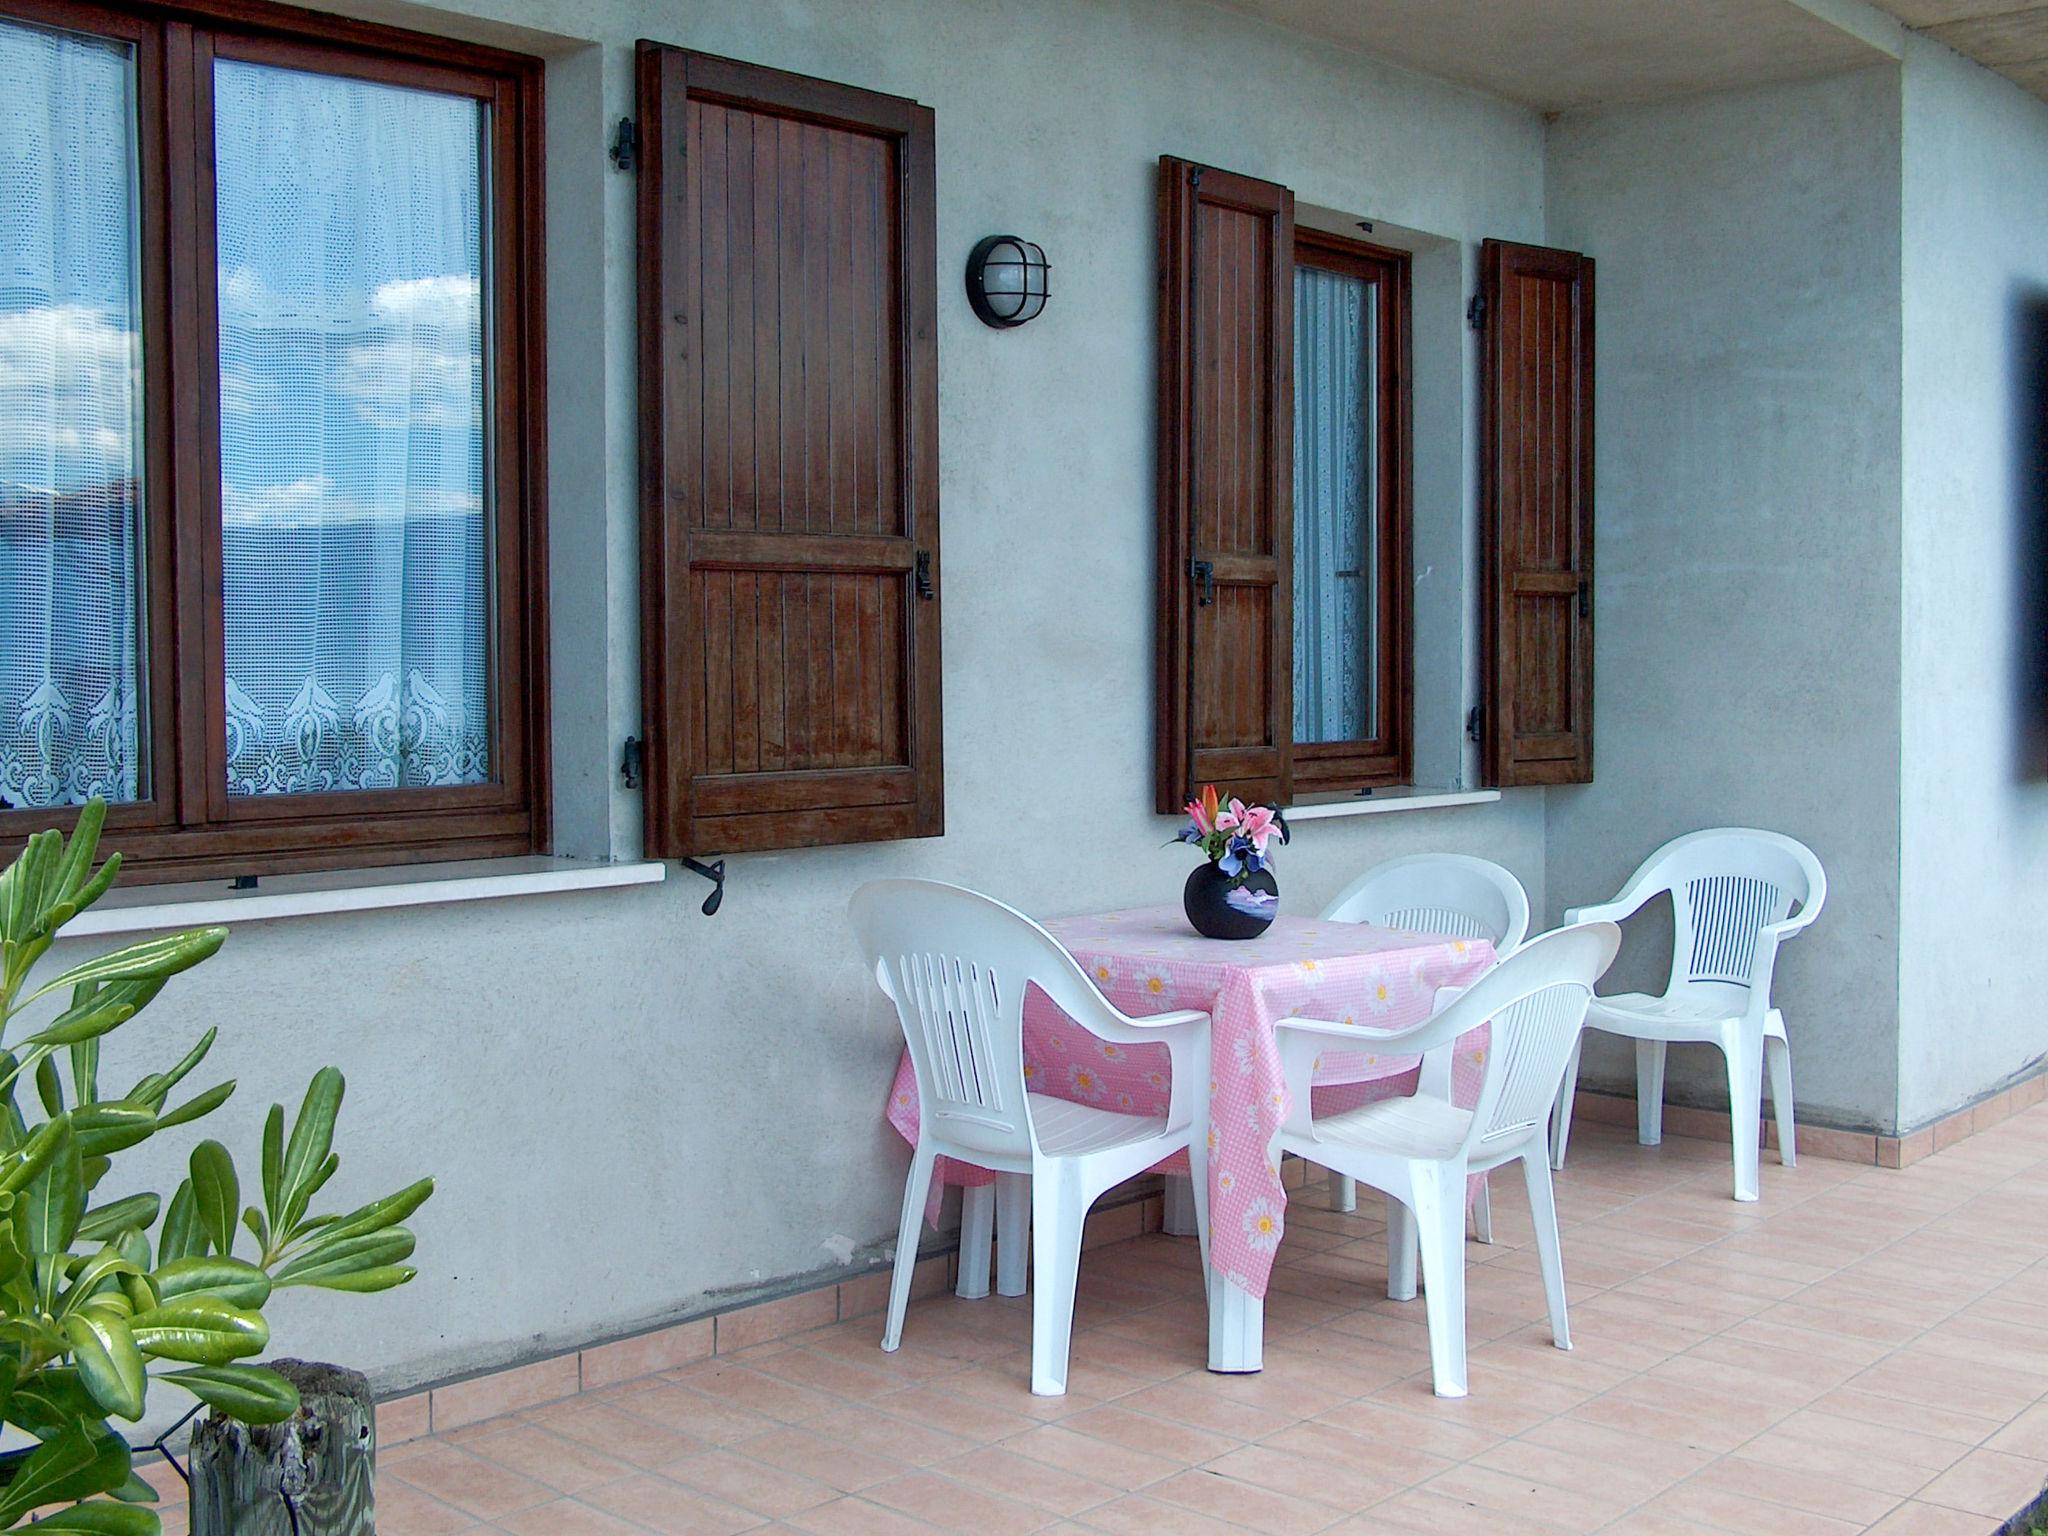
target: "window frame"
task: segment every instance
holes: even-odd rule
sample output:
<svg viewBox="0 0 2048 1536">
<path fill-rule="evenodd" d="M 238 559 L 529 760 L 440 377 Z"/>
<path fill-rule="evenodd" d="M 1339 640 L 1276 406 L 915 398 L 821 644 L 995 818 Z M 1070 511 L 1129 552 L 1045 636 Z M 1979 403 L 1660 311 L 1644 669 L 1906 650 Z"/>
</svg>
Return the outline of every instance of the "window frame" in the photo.
<svg viewBox="0 0 2048 1536">
<path fill-rule="evenodd" d="M 105 5 L 82 0 L 0 0 L 0 19 L 120 39 L 135 47 L 139 282 L 145 409 L 142 423 L 147 661 L 147 798 L 109 806 L 108 829 L 143 881 L 529 854 L 547 850 L 551 834 L 547 672 L 545 331 L 542 61 L 522 54 L 250 0 L 195 0 L 175 5 Z M 227 784 L 212 96 L 212 62 L 225 57 L 474 97 L 491 108 L 485 148 L 488 390 L 485 458 L 492 496 L 492 780 L 476 785 L 230 797 Z M 76 806 L 0 810 L 0 853 L 45 827 L 70 825 Z"/>
<path fill-rule="evenodd" d="M 1294 779 L 1296 794 L 1351 792 L 1407 784 L 1413 777 L 1413 626 L 1412 561 L 1413 516 L 1412 287 L 1410 252 L 1324 231 L 1296 226 L 1293 265 L 1375 282 L 1378 305 L 1378 364 L 1377 540 L 1381 571 L 1373 614 L 1379 660 L 1375 683 L 1380 729 L 1372 738 L 1324 743 L 1293 741 Z M 1293 407 L 1298 414 L 1305 406 L 1297 391 Z"/>
</svg>

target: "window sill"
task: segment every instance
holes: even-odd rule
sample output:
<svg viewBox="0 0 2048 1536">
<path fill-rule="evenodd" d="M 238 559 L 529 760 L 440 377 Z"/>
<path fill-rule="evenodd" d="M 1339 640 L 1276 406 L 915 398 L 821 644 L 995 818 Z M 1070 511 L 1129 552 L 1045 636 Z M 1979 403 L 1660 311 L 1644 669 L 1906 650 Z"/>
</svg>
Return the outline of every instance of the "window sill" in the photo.
<svg viewBox="0 0 2048 1536">
<path fill-rule="evenodd" d="M 623 887 L 664 881 L 667 867 L 654 860 L 604 864 L 560 858 L 526 857 L 397 868 L 266 876 L 258 890 L 234 891 L 222 880 L 117 891 L 64 927 L 65 938 L 137 933 L 167 929 Z"/>
<path fill-rule="evenodd" d="M 1290 826 L 1307 820 L 1435 809 L 1495 802 L 1501 799 L 1500 789 L 1446 790 L 1391 789 L 1378 791 L 1368 796 L 1345 796 L 1299 803 L 1286 809 L 1285 816 Z"/>
</svg>

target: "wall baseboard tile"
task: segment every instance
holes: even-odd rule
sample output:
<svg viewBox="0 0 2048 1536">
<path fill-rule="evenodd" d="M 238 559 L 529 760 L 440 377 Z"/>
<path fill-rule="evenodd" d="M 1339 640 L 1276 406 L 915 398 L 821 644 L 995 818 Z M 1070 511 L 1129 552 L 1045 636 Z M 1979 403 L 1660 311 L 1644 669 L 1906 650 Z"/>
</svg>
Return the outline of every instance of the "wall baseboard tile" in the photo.
<svg viewBox="0 0 2048 1536">
<path fill-rule="evenodd" d="M 878 1314 L 885 1309 L 891 1272 L 885 1267 L 789 1294 L 701 1316 L 558 1355 L 469 1376 L 381 1401 L 376 1408 L 379 1447 L 389 1447 L 540 1405 L 598 1391 L 630 1379 L 672 1369 L 842 1321 Z M 1164 1200 L 1152 1185 L 1148 1191 L 1117 1205 L 1100 1205 L 1088 1216 L 1083 1248 L 1093 1248 L 1162 1230 Z M 956 1283 L 957 1251 L 925 1256 L 916 1266 L 911 1292 L 914 1299 L 944 1293 Z"/>
<path fill-rule="evenodd" d="M 1829 1127 L 1800 1124 L 1797 1129 L 1800 1154 L 1895 1169 L 1903 1168 L 2048 1099 L 2048 1073 L 2041 1073 L 1952 1112 L 1902 1136 L 1847 1131 Z M 1662 1118 L 1666 1135 L 1725 1141 L 1731 1134 L 1728 1112 L 1666 1103 Z M 1580 1088 L 1574 1100 L 1574 1123 L 1633 1126 L 1636 1122 L 1635 1097 Z M 1761 1145 L 1774 1151 L 1778 1140 L 1775 1126 L 1766 1114 Z"/>
</svg>

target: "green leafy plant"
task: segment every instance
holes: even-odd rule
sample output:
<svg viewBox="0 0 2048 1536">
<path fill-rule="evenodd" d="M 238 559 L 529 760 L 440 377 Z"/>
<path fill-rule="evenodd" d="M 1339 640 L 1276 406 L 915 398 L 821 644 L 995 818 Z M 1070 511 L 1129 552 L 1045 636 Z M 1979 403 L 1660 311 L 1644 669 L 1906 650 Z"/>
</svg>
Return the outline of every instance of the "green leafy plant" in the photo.
<svg viewBox="0 0 2048 1536">
<path fill-rule="evenodd" d="M 152 1490 L 132 1472 L 130 1446 L 109 1420 L 140 1420 L 149 1381 L 173 1383 L 219 1411 L 253 1424 L 281 1422 L 299 1409 L 296 1389 L 279 1374 L 248 1361 L 270 1342 L 263 1310 L 275 1290 L 297 1285 L 366 1293 L 410 1281 L 414 1236 L 402 1224 L 433 1192 L 430 1178 L 341 1216 L 309 1214 L 311 1203 L 340 1167 L 332 1142 L 345 1084 L 332 1066 L 317 1072 L 290 1127 L 281 1104 L 270 1107 L 261 1150 L 261 1203 L 243 1207 L 234 1159 L 219 1141 L 202 1141 L 167 1205 L 152 1191 L 97 1200 L 116 1154 L 217 1110 L 235 1090 L 232 1080 L 170 1102 L 212 1047 L 212 1028 L 172 1067 L 111 1093 L 100 1082 L 101 1039 L 136 1016 L 173 977 L 217 953 L 228 933 L 218 926 L 146 940 L 81 963 L 31 988 L 32 972 L 66 924 L 105 894 L 119 876 L 119 853 L 93 867 L 106 808 L 97 798 L 82 810 L 69 841 L 55 829 L 37 834 L 0 878 L 0 1416 L 36 1443 L 0 1455 L 0 1532 L 22 1526 L 40 1509 L 36 1532 L 88 1536 L 159 1536 Z M 234 1251 L 243 1232 L 253 1241 L 245 1258 Z"/>
</svg>

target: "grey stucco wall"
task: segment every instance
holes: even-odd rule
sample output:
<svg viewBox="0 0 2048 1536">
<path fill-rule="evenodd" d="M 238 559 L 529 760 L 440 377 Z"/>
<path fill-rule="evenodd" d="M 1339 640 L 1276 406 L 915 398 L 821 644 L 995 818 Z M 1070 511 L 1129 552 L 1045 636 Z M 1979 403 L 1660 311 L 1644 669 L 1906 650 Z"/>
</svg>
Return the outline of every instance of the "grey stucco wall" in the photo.
<svg viewBox="0 0 2048 1536">
<path fill-rule="evenodd" d="M 1781 956 L 1776 991 L 1792 1033 L 1801 1117 L 1862 1130 L 1895 1128 L 1898 910 L 1900 460 L 1899 74 L 1889 65 L 1841 77 L 1561 119 L 1550 127 L 1546 216 L 1550 242 L 1593 252 L 1598 264 L 1596 782 L 1547 794 L 1548 914 L 1611 895 L 1653 847 L 1684 830 L 1727 824 L 1772 827 L 1808 841 L 1828 868 L 1832 888 L 1825 918 Z M 1670 955 L 1667 908 L 1638 921 L 1608 986 L 1661 990 Z M 1675 1101 L 1727 1104 L 1719 1056 L 1702 1046 L 1672 1053 L 1668 1094 Z M 1632 1048 L 1594 1036 L 1586 1052 L 1588 1082 L 1634 1091 Z"/>
<path fill-rule="evenodd" d="M 601 1338 L 700 1307 L 710 1293 L 797 1277 L 889 1235 L 907 1154 L 879 1118 L 900 1038 L 852 957 L 843 905 L 861 880 L 905 873 L 964 880 L 1045 915 L 1175 898 L 1187 861 L 1148 806 L 1152 694 L 1154 162 L 1167 151 L 1286 181 L 1305 200 L 1473 245 L 1484 236 L 1541 239 L 1544 131 L 1536 116 L 1199 5 L 1160 0 L 813 0 L 694 5 L 497 0 L 464 13 L 377 4 L 360 12 L 548 52 L 554 662 L 562 849 L 598 858 L 638 855 L 638 803 L 613 787 L 619 740 L 638 727 L 632 185 L 605 161 L 608 124 L 630 110 L 630 45 L 641 35 L 912 96 L 937 109 L 947 837 L 931 842 L 736 858 L 722 913 L 700 918 L 701 883 L 244 926 L 216 961 L 177 983 L 110 1054 L 109 1075 L 157 1064 L 208 1023 L 223 1028 L 213 1065 L 243 1088 L 210 1125 L 253 1168 L 263 1108 L 331 1060 L 350 1078 L 336 1201 L 364 1197 L 431 1170 L 441 1190 L 420 1216 L 419 1282 L 373 1300 L 293 1294 L 273 1308 L 283 1348 L 350 1360 L 391 1388 Z M 1543 797 L 1520 791 L 1491 806 L 1307 823 L 1278 868 L 1289 908 L 1312 911 L 1369 862 L 1422 848 L 1481 852 L 1514 868 L 1543 902 Z M 1000 335 L 972 321 L 955 274 L 974 238 L 1002 227 L 1044 242 L 1056 266 L 1053 304 L 1029 329 Z M 1470 550 L 1470 476 L 1446 475 L 1418 518 L 1445 560 Z M 196 1131 L 116 1176 L 170 1187 Z M 1436 389 L 1469 444 L 1471 393 L 1440 367 Z M 1461 356 L 1470 342 L 1448 303 L 1450 333 L 1417 340 Z"/>
<path fill-rule="evenodd" d="M 1900 1122 L 1910 1128 L 1993 1090 L 2039 1064 L 2048 1042 L 2042 999 L 2048 976 L 2039 923 L 2048 857 L 2048 692 L 2043 688 L 2048 560 L 2048 106 L 1937 45 L 1915 38 L 1904 75 L 1904 571 Z"/>
</svg>

